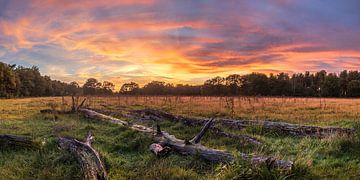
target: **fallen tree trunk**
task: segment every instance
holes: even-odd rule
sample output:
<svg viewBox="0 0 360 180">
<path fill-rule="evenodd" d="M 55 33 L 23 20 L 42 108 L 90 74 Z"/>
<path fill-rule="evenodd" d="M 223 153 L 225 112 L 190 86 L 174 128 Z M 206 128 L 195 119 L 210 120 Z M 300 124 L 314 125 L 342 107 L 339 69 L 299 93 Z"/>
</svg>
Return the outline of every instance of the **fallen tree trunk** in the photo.
<svg viewBox="0 0 360 180">
<path fill-rule="evenodd" d="M 35 146 L 35 144 L 30 137 L 14 135 L 4 134 L 2 135 L 0 135 L 0 147 L 17 147 L 34 148 Z"/>
<path fill-rule="evenodd" d="M 352 136 L 356 134 L 355 129 L 351 128 L 326 127 L 313 126 L 309 126 L 279 122 L 268 121 L 254 120 L 241 120 L 221 118 L 217 118 L 217 123 L 227 126 L 232 127 L 236 127 L 240 129 L 252 126 L 256 126 L 268 131 L 274 131 L 282 134 L 289 135 L 304 137 L 304 136 L 322 138 L 328 137 L 336 135 L 344 136 Z M 204 123 L 208 118 L 193 118 L 173 115 L 159 110 L 149 109 L 142 110 L 136 110 L 132 112 L 139 114 L 142 113 L 153 118 L 159 119 L 163 118 L 170 119 L 183 122 L 190 125 L 193 124 Z M 222 133 L 225 136 L 231 136 L 230 134 Z"/>
<path fill-rule="evenodd" d="M 280 160 L 269 157 L 257 156 L 251 156 L 247 154 L 241 153 L 240 152 L 240 157 L 243 159 L 250 161 L 252 164 L 263 165 L 267 166 L 269 168 L 273 168 L 288 169 L 292 169 L 293 165 L 294 165 L 292 161 L 284 160 Z"/>
<path fill-rule="evenodd" d="M 205 123 L 209 119 L 204 119 L 190 118 L 182 116 L 173 115 L 169 113 L 157 110 L 151 109 L 145 109 L 141 110 L 135 110 L 130 112 L 130 113 L 142 116 L 142 118 L 147 119 L 152 119 L 156 121 L 161 121 L 162 119 L 166 119 L 177 122 L 180 122 L 186 125 L 190 126 L 201 125 Z M 228 133 L 216 127 L 213 126 L 209 128 L 213 133 L 220 136 L 227 137 L 240 140 L 250 144 L 257 145 L 261 145 L 262 143 L 255 138 L 245 135 L 234 134 Z"/>
<path fill-rule="evenodd" d="M 242 128 L 251 126 L 255 126 L 269 131 L 274 131 L 281 134 L 297 136 L 302 137 L 306 136 L 310 137 L 323 138 L 339 135 L 340 136 L 354 136 L 356 133 L 355 129 L 351 128 L 328 127 L 310 126 L 301 125 L 282 122 L 263 121 L 259 120 L 244 120 L 222 119 L 218 119 L 218 121 L 227 126 Z"/>
<path fill-rule="evenodd" d="M 91 142 L 93 138 L 93 137 L 89 131 L 89 133 L 87 137 L 86 136 L 85 142 L 81 142 L 75 139 L 60 137 L 57 140 L 57 141 L 59 145 L 62 149 L 69 150 L 76 158 L 80 164 L 81 167 L 84 175 L 84 179 L 89 180 L 104 180 L 108 179 L 106 171 L 104 166 L 97 151 L 91 146 Z"/>
<path fill-rule="evenodd" d="M 210 161 L 223 162 L 228 162 L 234 159 L 231 153 L 225 151 L 208 148 L 197 143 L 196 144 L 190 143 L 184 143 L 187 141 L 178 139 L 174 136 L 164 131 L 160 131 L 159 129 L 156 131 L 153 129 L 152 128 L 136 124 L 132 124 L 122 120 L 86 109 L 79 109 L 79 113 L 80 112 L 84 113 L 86 117 L 97 119 L 124 126 L 128 127 L 134 130 L 146 133 L 153 135 L 155 131 L 156 132 L 155 139 L 162 147 L 166 146 L 170 147 L 181 154 L 194 155 L 198 154 L 200 156 Z M 201 138 L 197 141 L 199 142 Z"/>
<path fill-rule="evenodd" d="M 198 155 L 203 158 L 213 162 L 231 162 L 235 159 L 233 155 L 229 152 L 221 150 L 208 148 L 200 144 L 200 141 L 203 136 L 210 127 L 214 120 L 208 120 L 198 135 L 196 135 L 191 141 L 178 139 L 174 136 L 164 131 L 161 131 L 158 125 L 156 132 L 154 129 L 140 125 L 128 123 L 128 122 L 109 116 L 102 114 L 92 110 L 86 109 L 79 109 L 79 112 L 83 113 L 87 117 L 125 126 L 138 131 L 146 133 L 150 133 L 151 135 L 155 135 L 154 138 L 157 142 L 157 143 L 150 145 L 150 150 L 154 152 L 157 156 L 163 153 L 165 148 L 168 147 L 181 154 L 186 155 Z M 251 163 L 255 165 L 269 165 L 265 163 L 269 161 L 257 161 L 251 160 L 254 158 L 248 159 L 249 155 L 245 156 L 242 152 L 240 157 L 246 160 L 250 160 Z M 288 166 L 290 164 L 282 165 L 281 163 L 277 163 L 279 168 L 288 169 L 293 168 Z M 266 157 L 256 156 L 265 159 L 272 159 Z"/>
</svg>

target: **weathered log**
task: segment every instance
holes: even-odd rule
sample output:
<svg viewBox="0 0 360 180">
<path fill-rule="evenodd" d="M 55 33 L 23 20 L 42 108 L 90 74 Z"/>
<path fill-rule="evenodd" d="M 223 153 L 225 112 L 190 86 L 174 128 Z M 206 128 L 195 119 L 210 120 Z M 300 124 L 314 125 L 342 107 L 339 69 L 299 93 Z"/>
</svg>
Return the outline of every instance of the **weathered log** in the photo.
<svg viewBox="0 0 360 180">
<path fill-rule="evenodd" d="M 201 125 L 205 123 L 208 119 L 193 118 L 181 116 L 179 115 L 175 115 L 165 112 L 159 110 L 151 109 L 144 109 L 142 110 L 136 110 L 130 111 L 130 115 L 128 115 L 128 117 L 138 115 L 143 116 L 139 118 L 143 119 L 141 120 L 146 120 L 151 119 L 157 121 L 161 121 L 162 119 L 166 119 L 177 122 L 180 122 L 186 125 L 191 126 Z M 244 142 L 255 145 L 261 145 L 262 143 L 258 140 L 255 138 L 245 135 L 241 135 L 229 133 L 227 133 L 220 129 L 216 127 L 212 126 L 210 129 L 213 133 L 219 136 L 237 139 Z"/>
<path fill-rule="evenodd" d="M 175 151 L 181 154 L 186 155 L 198 155 L 203 158 L 212 162 L 230 162 L 234 160 L 234 159 L 233 155 L 229 152 L 223 151 L 224 150 L 212 149 L 204 146 L 200 144 L 195 144 L 186 140 L 177 139 L 174 135 L 170 135 L 170 134 L 164 131 L 161 131 L 160 135 L 159 133 L 155 135 L 155 139 L 160 145 L 164 146 L 168 146 L 172 148 Z M 201 137 L 200 139 L 197 141 L 200 141 Z"/>
<path fill-rule="evenodd" d="M 216 122 L 226 126 L 232 127 L 236 127 L 240 129 L 252 126 L 256 126 L 261 128 L 267 131 L 274 131 L 286 135 L 291 135 L 303 137 L 305 136 L 312 137 L 323 138 L 332 136 L 336 135 L 347 136 L 352 136 L 356 134 L 355 129 L 351 128 L 328 127 L 310 126 L 301 125 L 297 124 L 293 124 L 282 122 L 265 121 L 259 120 L 242 120 L 221 118 L 217 118 Z M 153 118 L 159 119 L 163 118 L 170 119 L 183 122 L 190 125 L 193 124 L 204 123 L 208 118 L 194 118 L 181 116 L 173 115 L 169 113 L 158 110 L 150 109 L 145 109 L 143 110 L 136 110 L 131 112 L 135 113 L 140 114 L 142 113 Z"/>
<path fill-rule="evenodd" d="M 0 147 L 19 147 L 32 148 L 36 147 L 36 145 L 32 140 L 30 137 L 14 135 L 7 134 L 3 134 L 1 135 L 0 136 Z"/>
<path fill-rule="evenodd" d="M 231 162 L 234 160 L 234 156 L 229 152 L 224 151 L 215 149 L 208 148 L 197 143 L 191 142 L 184 140 L 178 139 L 174 136 L 164 131 L 161 131 L 158 125 L 156 131 L 151 128 L 140 125 L 132 124 L 113 117 L 102 114 L 92 110 L 86 109 L 81 109 L 78 111 L 84 113 L 86 117 L 97 119 L 108 122 L 117 124 L 128 127 L 135 130 L 155 135 L 154 138 L 158 143 L 155 145 L 151 145 L 149 149 L 157 149 L 156 152 L 160 154 L 163 148 L 170 147 L 175 151 L 181 154 L 186 155 L 198 155 L 203 158 L 215 162 Z M 275 162 L 273 167 L 277 167 L 287 169 L 292 169 L 292 162 L 290 161 L 279 160 L 268 157 L 256 156 L 249 158 L 251 156 L 241 153 L 239 154 L 242 159 L 250 161 L 253 165 L 262 165 L 264 164 L 269 166 L 270 164 L 266 162 Z M 193 139 L 198 139 L 195 141 L 199 142 L 208 129 L 211 127 L 212 121 L 208 121 L 199 134 Z M 152 150 L 155 154 L 157 153 Z M 285 162 L 287 163 L 280 163 Z M 266 161 L 260 161 L 265 160 Z M 287 164 L 285 165 L 281 164 Z"/>
<path fill-rule="evenodd" d="M 79 162 L 83 172 L 84 178 L 84 179 L 89 180 L 104 180 L 108 179 L 106 171 L 102 161 L 101 160 L 100 156 L 96 150 L 91 146 L 91 144 L 93 137 L 89 131 L 89 133 L 84 142 L 81 142 L 75 139 L 69 138 L 60 137 L 56 140 L 61 148 L 70 151 L 76 158 L 78 162 Z"/>
<path fill-rule="evenodd" d="M 134 130 L 147 133 L 153 133 L 154 131 L 153 129 L 148 127 L 136 124 L 132 124 L 114 117 L 108 116 L 97 112 L 89 109 L 80 108 L 78 111 L 78 112 L 82 113 L 88 118 L 101 120 L 103 121 L 128 127 Z"/>
<path fill-rule="evenodd" d="M 292 169 L 294 164 L 293 163 L 292 161 L 284 160 L 280 160 L 273 158 L 269 157 L 257 156 L 251 156 L 247 154 L 241 153 L 240 152 L 240 156 L 242 159 L 250 161 L 253 164 L 260 165 L 264 165 L 268 167 L 269 168 L 277 168 L 286 170 L 290 170 Z"/>
<path fill-rule="evenodd" d="M 310 126 L 301 125 L 297 124 L 293 124 L 282 122 L 265 121 L 257 120 L 242 120 L 224 119 L 222 118 L 217 120 L 227 126 L 242 128 L 251 126 L 255 126 L 263 129 L 269 131 L 274 131 L 280 134 L 297 136 L 302 137 L 306 136 L 311 137 L 324 138 L 338 135 L 343 136 L 354 136 L 356 133 L 355 129 L 351 128 L 328 127 Z"/>
<path fill-rule="evenodd" d="M 87 109 L 79 109 L 79 113 L 80 112 L 84 113 L 86 117 L 97 119 L 124 126 L 128 127 L 134 130 L 154 135 L 155 131 L 155 136 L 154 138 L 162 147 L 167 146 L 171 147 L 172 149 L 181 154 L 192 155 L 198 155 L 205 159 L 210 161 L 221 162 L 231 162 L 234 158 L 231 153 L 221 150 L 214 149 L 208 148 L 199 144 L 188 143 L 184 140 L 178 139 L 174 136 L 166 132 L 159 129 L 156 131 L 152 128 L 136 124 L 132 124 L 122 120 L 109 116 Z M 202 135 L 199 135 L 197 142 L 201 140 Z M 204 134 L 207 131 L 205 130 Z M 207 129 L 209 128 L 204 128 Z"/>
<path fill-rule="evenodd" d="M 233 139 L 237 139 L 242 141 L 246 141 L 244 142 L 255 145 L 261 145 L 262 143 L 256 139 L 247 135 L 241 134 L 234 134 L 225 132 L 219 128 L 215 127 L 211 127 L 212 132 L 217 135 L 224 137 L 232 138 Z"/>
</svg>

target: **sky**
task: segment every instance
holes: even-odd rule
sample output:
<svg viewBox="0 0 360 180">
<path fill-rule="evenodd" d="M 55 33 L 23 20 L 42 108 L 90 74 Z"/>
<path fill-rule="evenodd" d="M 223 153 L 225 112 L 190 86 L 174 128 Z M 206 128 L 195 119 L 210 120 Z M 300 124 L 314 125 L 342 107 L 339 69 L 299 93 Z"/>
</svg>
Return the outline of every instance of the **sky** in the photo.
<svg viewBox="0 0 360 180">
<path fill-rule="evenodd" d="M 155 80 L 177 83 L 199 84 L 212 77 L 233 74 L 246 74 L 252 72 L 271 73 L 286 72 L 291 74 L 299 72 L 325 70 L 329 72 L 338 72 L 344 69 L 353 70 L 360 69 L 360 1 L 356 0 L 266 0 L 176 0 L 113 0 L 85 1 L 63 0 L 0 0 L 0 62 L 28 66 L 37 65 L 42 73 L 66 82 L 75 81 L 82 83 L 89 77 L 115 82 L 118 89 L 122 83 L 134 81 L 140 84 Z"/>
</svg>

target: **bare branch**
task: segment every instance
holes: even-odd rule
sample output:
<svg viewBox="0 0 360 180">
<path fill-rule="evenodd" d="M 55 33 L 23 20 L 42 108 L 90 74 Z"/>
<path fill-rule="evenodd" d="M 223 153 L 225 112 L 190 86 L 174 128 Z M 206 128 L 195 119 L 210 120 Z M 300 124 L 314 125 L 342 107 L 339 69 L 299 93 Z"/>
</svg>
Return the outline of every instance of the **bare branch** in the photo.
<svg viewBox="0 0 360 180">
<path fill-rule="evenodd" d="M 84 98 L 80 105 L 77 107 L 77 110 L 81 108 L 82 108 L 82 107 L 87 99 L 85 98 Z"/>
<path fill-rule="evenodd" d="M 205 134 L 211 126 L 213 121 L 213 119 L 211 119 L 207 122 L 206 123 L 201 130 L 198 135 L 195 136 L 190 142 L 194 144 L 198 144 L 199 143 L 201 139 Z"/>
</svg>

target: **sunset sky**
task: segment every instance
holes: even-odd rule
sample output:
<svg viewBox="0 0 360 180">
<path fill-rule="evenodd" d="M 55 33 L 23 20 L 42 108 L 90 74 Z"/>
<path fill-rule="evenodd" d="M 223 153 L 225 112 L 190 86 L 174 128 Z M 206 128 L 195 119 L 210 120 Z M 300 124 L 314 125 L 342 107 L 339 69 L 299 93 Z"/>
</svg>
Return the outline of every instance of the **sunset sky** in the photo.
<svg viewBox="0 0 360 180">
<path fill-rule="evenodd" d="M 198 84 L 211 77 L 219 75 L 224 76 L 235 73 L 243 74 L 251 72 L 276 73 L 280 71 L 292 73 L 325 69 L 329 72 L 338 72 L 344 69 L 354 70 L 360 68 L 360 0 L 354 0 L 274 0 L 270 1 L 258 0 L 241 1 L 223 0 L 180 0 L 176 1 L 166 0 L 142 0 L 136 1 L 126 0 L 116 1 L 112 0 L 88 1 L 62 0 L 0 0 L 0 62 L 30 66 L 35 65 L 39 67 L 42 73 L 66 82 L 75 80 L 83 83 L 86 78 L 94 77 L 100 80 L 109 80 L 117 84 L 118 90 L 120 83 L 134 81 L 141 84 L 153 80 L 160 80 L 168 82 Z"/>
</svg>

